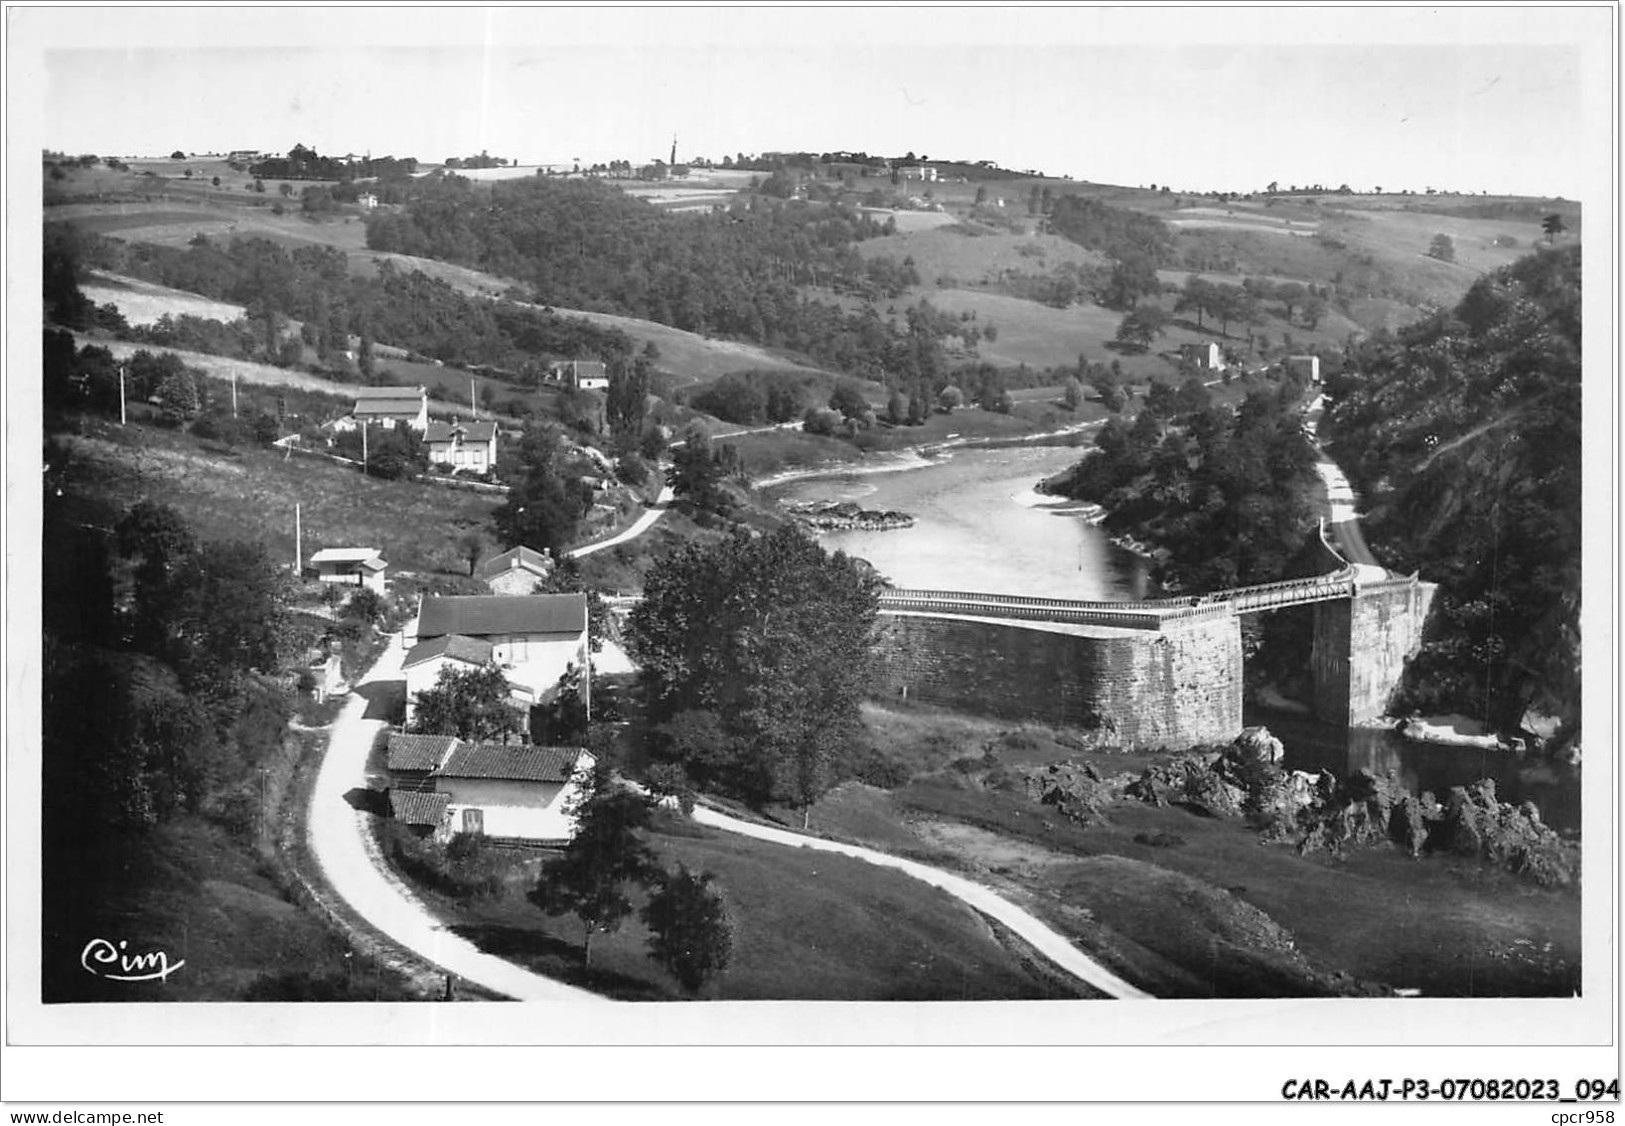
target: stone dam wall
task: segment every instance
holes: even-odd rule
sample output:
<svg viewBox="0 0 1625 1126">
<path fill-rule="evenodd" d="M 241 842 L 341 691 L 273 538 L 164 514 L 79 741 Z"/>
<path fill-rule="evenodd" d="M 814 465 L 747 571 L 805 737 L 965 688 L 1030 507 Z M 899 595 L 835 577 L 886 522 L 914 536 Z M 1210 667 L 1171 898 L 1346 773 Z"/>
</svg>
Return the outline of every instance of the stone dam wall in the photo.
<svg viewBox="0 0 1625 1126">
<path fill-rule="evenodd" d="M 886 699 L 904 698 L 983 714 L 1095 730 L 1124 745 L 1181 747 L 1233 739 L 1242 729 L 1242 656 L 1238 618 L 1224 615 L 1163 630 L 1049 630 L 1015 622 L 888 612 L 880 617 L 875 697 Z"/>
</svg>

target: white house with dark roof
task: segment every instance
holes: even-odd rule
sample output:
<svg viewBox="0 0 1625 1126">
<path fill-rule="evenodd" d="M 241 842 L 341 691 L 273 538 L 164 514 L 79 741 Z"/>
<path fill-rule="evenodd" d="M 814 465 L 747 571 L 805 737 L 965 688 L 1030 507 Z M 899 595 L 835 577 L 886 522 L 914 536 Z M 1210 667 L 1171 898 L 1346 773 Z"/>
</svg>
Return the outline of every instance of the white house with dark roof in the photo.
<svg viewBox="0 0 1625 1126">
<path fill-rule="evenodd" d="M 549 551 L 538 552 L 521 545 L 483 561 L 479 566 L 477 573 L 495 595 L 525 595 L 533 593 L 550 575 L 554 566 L 554 561 Z"/>
<path fill-rule="evenodd" d="M 311 555 L 310 564 L 320 581 L 364 586 L 381 595 L 385 593 L 387 565 L 376 548 L 325 548 Z"/>
<path fill-rule="evenodd" d="M 422 599 L 416 622 L 402 642 L 411 645 L 406 657 L 409 700 L 424 687 L 432 687 L 440 667 L 429 668 L 432 661 L 460 661 L 473 667 L 489 647 L 489 662 L 501 667 L 513 691 L 515 704 L 532 705 L 546 702 L 565 673 L 573 667 L 588 672 L 588 604 L 584 593 L 536 595 L 432 596 Z M 584 677 L 584 693 L 590 696 L 590 677 Z M 414 681 L 413 668 L 422 670 Z"/>
<path fill-rule="evenodd" d="M 450 737 L 395 733 L 389 736 L 390 798 L 391 813 L 397 820 L 444 841 L 461 832 L 543 844 L 563 844 L 573 836 L 577 827 L 570 811 L 592 768 L 594 758 L 581 748 L 466 742 Z"/>
<path fill-rule="evenodd" d="M 483 473 L 495 466 L 497 458 L 497 423 L 493 420 L 459 421 L 455 419 L 450 422 L 435 420 L 428 423 L 424 436 L 429 461 L 451 467 L 454 472 L 465 470 L 471 473 Z"/>
<path fill-rule="evenodd" d="M 406 426 L 423 433 L 429 426 L 427 390 L 421 386 L 389 386 L 385 387 L 359 387 L 354 389 L 355 405 L 350 416 L 336 420 L 332 424 L 333 429 L 345 431 L 353 430 L 364 424 L 393 428 L 399 426 Z"/>
<path fill-rule="evenodd" d="M 1182 360 L 1192 363 L 1202 370 L 1218 370 L 1223 367 L 1223 358 L 1221 349 L 1217 342 L 1208 341 L 1204 342 L 1182 344 L 1180 350 Z"/>
<path fill-rule="evenodd" d="M 551 378 L 558 383 L 579 390 L 606 390 L 609 385 L 606 365 L 602 362 L 590 360 L 571 360 L 555 363 L 551 369 Z"/>
<path fill-rule="evenodd" d="M 575 835 L 576 823 L 570 809 L 593 762 L 584 749 L 481 743 L 458 744 L 433 774 L 435 792 L 447 795 L 447 814 L 450 834 L 467 833 L 542 843 L 566 843 Z"/>
</svg>

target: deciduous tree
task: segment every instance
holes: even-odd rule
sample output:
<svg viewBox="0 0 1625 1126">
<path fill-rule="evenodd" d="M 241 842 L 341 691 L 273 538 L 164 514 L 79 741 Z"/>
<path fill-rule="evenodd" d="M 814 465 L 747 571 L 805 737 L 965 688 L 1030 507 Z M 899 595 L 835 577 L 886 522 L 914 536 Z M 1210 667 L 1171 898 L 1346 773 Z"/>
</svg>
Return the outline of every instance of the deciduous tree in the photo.
<svg viewBox="0 0 1625 1126">
<path fill-rule="evenodd" d="M 867 565 L 838 553 L 832 555 L 791 525 L 756 539 L 743 531 L 716 545 L 688 545 L 659 562 L 646 579 L 644 600 L 632 611 L 628 633 L 648 690 L 652 718 L 658 723 L 692 712 L 709 713 L 732 747 L 727 763 L 714 763 L 717 782 L 753 801 L 781 800 L 805 809 L 833 782 L 836 759 L 857 724 L 857 708 L 867 689 L 870 640 L 877 610 L 879 582 Z"/>
<path fill-rule="evenodd" d="M 690 994 L 697 994 L 706 982 L 726 968 L 732 955 L 732 932 L 722 897 L 710 887 L 715 877 L 709 872 L 693 874 L 681 863 L 675 873 L 663 875 L 640 915 L 651 933 L 649 941 L 650 957 L 666 968 Z"/>
<path fill-rule="evenodd" d="M 412 729 L 416 733 L 446 735 L 473 741 L 506 741 L 520 730 L 519 715 L 509 700 L 511 690 L 501 669 L 495 666 L 460 670 L 448 664 L 443 666 L 434 686 L 417 694 Z"/>
<path fill-rule="evenodd" d="M 626 889 L 629 884 L 646 886 L 658 877 L 659 869 L 653 852 L 641 835 L 650 818 L 649 799 L 614 784 L 606 767 L 596 766 L 572 812 L 576 820 L 576 833 L 559 858 L 546 864 L 529 900 L 551 916 L 574 914 L 584 926 L 583 961 L 589 966 L 593 935 L 615 933 L 634 908 Z"/>
</svg>

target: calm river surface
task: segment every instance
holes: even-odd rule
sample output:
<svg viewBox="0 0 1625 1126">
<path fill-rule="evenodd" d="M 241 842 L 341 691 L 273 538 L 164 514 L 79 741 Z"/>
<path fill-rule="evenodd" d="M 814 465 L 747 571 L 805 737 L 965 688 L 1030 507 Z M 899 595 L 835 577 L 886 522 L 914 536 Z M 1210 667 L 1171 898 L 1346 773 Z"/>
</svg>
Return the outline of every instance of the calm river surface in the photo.
<svg viewBox="0 0 1625 1126">
<path fill-rule="evenodd" d="M 1105 532 L 1083 519 L 1077 504 L 1034 493 L 1037 482 L 1075 463 L 1082 454 L 1077 448 L 1043 447 L 953 451 L 922 466 L 881 472 L 851 473 L 804 479 L 770 487 L 768 493 L 785 501 L 850 501 L 870 510 L 897 510 L 915 517 L 914 527 L 887 531 L 827 532 L 819 541 L 828 548 L 864 558 L 900 587 L 1101 600 L 1142 598 L 1151 593 L 1142 559 L 1111 544 Z"/>
</svg>

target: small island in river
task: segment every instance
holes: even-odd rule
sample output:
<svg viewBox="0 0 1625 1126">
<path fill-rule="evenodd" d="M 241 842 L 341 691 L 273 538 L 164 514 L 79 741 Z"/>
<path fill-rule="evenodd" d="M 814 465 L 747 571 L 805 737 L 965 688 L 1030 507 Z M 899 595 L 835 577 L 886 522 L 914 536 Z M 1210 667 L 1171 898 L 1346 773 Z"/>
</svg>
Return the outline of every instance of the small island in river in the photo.
<svg viewBox="0 0 1625 1126">
<path fill-rule="evenodd" d="M 904 512 L 866 510 L 851 502 L 810 501 L 786 504 L 786 510 L 801 524 L 817 532 L 854 530 L 873 531 L 908 528 L 914 525 L 914 517 Z"/>
</svg>

